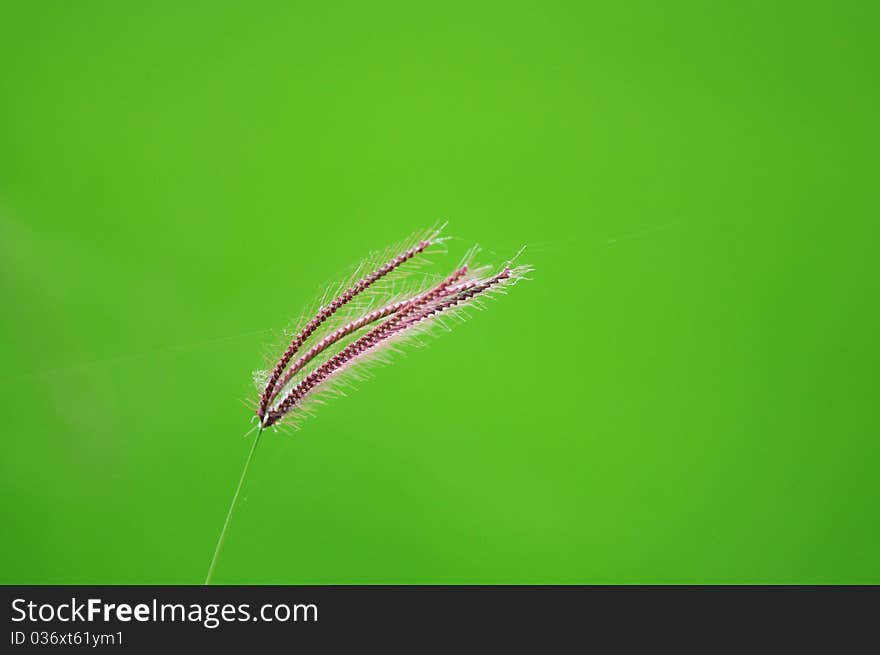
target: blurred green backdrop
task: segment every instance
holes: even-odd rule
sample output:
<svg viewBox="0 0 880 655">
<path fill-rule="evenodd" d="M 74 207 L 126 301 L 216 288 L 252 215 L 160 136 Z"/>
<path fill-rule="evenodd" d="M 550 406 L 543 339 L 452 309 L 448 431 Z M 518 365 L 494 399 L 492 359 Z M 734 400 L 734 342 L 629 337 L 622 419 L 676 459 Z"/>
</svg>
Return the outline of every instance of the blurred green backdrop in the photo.
<svg viewBox="0 0 880 655">
<path fill-rule="evenodd" d="M 454 332 L 378 373 L 355 394 L 329 404 L 295 436 L 265 435 L 217 571 L 217 583 L 619 583 L 880 582 L 877 386 L 878 4 L 866 2 L 608 2 L 278 3 L 260 2 L 4 2 L 0 7 L 0 406 L 3 414 L 1 583 L 201 583 L 247 449 L 251 370 L 261 367 L 264 348 L 322 287 L 366 253 L 446 218 L 457 250 L 479 241 L 497 261 L 526 243 L 535 278 Z"/>
</svg>

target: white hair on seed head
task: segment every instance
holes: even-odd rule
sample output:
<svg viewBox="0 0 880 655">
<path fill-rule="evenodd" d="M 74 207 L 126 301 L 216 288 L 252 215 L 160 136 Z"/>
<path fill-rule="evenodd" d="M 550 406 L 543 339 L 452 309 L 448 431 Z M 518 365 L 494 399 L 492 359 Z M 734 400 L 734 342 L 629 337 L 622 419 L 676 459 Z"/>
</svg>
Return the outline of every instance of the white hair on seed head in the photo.
<svg viewBox="0 0 880 655">
<path fill-rule="evenodd" d="M 475 245 L 466 252 L 454 274 L 443 280 L 436 274 L 419 273 L 419 266 L 425 263 L 427 253 L 437 253 L 436 247 L 450 238 L 439 236 L 439 228 L 416 235 L 402 244 L 362 261 L 344 282 L 330 286 L 317 303 L 316 314 L 321 320 L 301 318 L 285 357 L 272 373 L 255 371 L 254 380 L 266 400 L 258 412 L 261 426 L 298 428 L 302 418 L 313 414 L 315 406 L 331 396 L 344 395 L 342 389 L 364 379 L 375 365 L 389 363 L 408 346 L 424 346 L 423 337 L 449 331 L 468 317 L 469 308 L 482 309 L 484 299 L 503 293 L 533 270 L 528 265 L 511 265 L 524 252 L 522 247 L 500 271 L 493 273 L 489 266 L 474 266 L 473 262 L 482 249 Z M 362 282 L 365 278 L 372 280 L 366 287 Z"/>
</svg>

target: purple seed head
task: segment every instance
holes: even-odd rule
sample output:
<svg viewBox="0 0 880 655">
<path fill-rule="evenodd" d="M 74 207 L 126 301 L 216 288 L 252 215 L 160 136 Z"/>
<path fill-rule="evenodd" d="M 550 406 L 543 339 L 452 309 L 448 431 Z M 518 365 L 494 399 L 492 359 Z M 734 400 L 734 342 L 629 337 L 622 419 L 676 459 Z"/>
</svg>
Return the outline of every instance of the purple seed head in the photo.
<svg viewBox="0 0 880 655">
<path fill-rule="evenodd" d="M 374 356 L 415 335 L 423 333 L 448 315 L 460 314 L 463 309 L 521 279 L 531 270 L 527 265 L 514 267 L 509 263 L 494 275 L 486 275 L 483 269 L 472 270 L 466 262 L 439 282 L 421 290 L 415 290 L 395 299 L 386 297 L 378 307 L 358 309 L 352 301 L 365 291 L 437 242 L 436 233 L 431 238 L 419 240 L 415 245 L 405 249 L 353 283 L 347 289 L 321 308 L 296 334 L 268 376 L 260 394 L 256 413 L 262 428 L 273 426 L 305 406 L 312 398 L 348 372 L 371 360 Z M 341 323 L 328 320 L 347 305 L 352 308 L 350 316 L 342 316 Z M 313 334 L 316 338 L 312 346 L 294 360 L 294 356 Z M 381 301 L 383 292 L 379 290 L 374 293 Z"/>
</svg>

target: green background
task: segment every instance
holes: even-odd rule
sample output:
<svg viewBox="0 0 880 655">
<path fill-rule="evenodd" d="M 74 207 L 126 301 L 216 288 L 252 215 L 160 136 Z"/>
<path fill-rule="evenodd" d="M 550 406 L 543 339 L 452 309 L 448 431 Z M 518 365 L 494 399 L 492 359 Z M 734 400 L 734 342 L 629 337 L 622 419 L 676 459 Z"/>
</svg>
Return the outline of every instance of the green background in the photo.
<svg viewBox="0 0 880 655">
<path fill-rule="evenodd" d="M 367 254 L 443 219 L 455 237 L 443 271 L 474 241 L 498 262 L 525 244 L 535 278 L 443 338 L 378 372 L 354 394 L 327 405 L 294 436 L 265 434 L 217 570 L 217 583 L 625 583 L 880 582 L 880 494 L 877 414 L 878 4 L 867 2 L 480 3 L 5 2 L 0 5 L 0 404 L 2 415 L 0 583 L 201 583 L 247 449 L 251 376 L 266 348 L 322 287 Z"/>
</svg>

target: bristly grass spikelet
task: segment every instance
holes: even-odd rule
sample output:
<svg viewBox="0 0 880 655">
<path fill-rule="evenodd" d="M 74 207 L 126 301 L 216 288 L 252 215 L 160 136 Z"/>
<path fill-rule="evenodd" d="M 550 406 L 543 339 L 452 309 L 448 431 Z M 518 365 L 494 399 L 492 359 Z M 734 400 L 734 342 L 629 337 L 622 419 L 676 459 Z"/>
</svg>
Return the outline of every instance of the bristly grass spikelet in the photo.
<svg viewBox="0 0 880 655">
<path fill-rule="evenodd" d="M 483 300 L 505 291 L 531 272 L 531 266 L 514 263 L 522 251 L 494 271 L 489 266 L 474 266 L 474 260 L 480 250 L 473 247 L 455 270 L 445 276 L 418 273 L 418 267 L 427 261 L 429 254 L 441 251 L 446 238 L 440 236 L 441 227 L 418 236 L 402 245 L 370 258 L 358 266 L 351 278 L 337 285 L 333 293 L 325 293 L 315 311 L 299 322 L 280 358 L 268 372 L 258 371 L 253 375 L 259 392 L 255 405 L 256 433 L 219 537 L 205 583 L 210 583 L 232 516 L 262 433 L 267 428 L 289 427 L 297 430 L 301 418 L 310 415 L 323 396 L 341 393 L 341 388 L 353 380 L 361 379 L 364 369 L 375 363 L 385 363 L 407 343 L 418 344 L 421 336 L 440 330 L 450 330 L 449 322 L 464 319 L 469 308 L 480 308 Z M 312 344 L 300 352 L 311 339 Z"/>
</svg>

